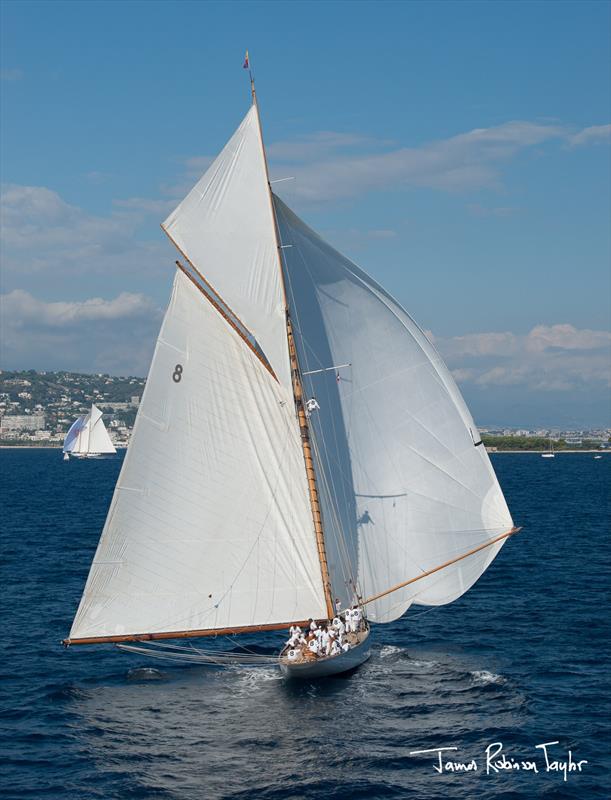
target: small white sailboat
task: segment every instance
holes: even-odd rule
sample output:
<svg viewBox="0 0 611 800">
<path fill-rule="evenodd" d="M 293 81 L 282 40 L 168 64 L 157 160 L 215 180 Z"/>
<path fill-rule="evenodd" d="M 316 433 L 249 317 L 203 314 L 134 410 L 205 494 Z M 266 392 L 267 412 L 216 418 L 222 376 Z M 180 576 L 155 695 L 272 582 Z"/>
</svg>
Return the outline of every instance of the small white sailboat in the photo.
<svg viewBox="0 0 611 800">
<path fill-rule="evenodd" d="M 72 425 L 66 435 L 63 446 L 64 460 L 68 460 L 71 456 L 77 458 L 92 458 L 117 452 L 111 441 L 102 419 L 103 414 L 93 403 L 87 415 L 80 416 Z"/>
<path fill-rule="evenodd" d="M 139 653 L 175 646 L 176 658 L 186 649 L 161 640 L 269 632 L 333 618 L 335 608 L 359 605 L 368 621 L 347 652 L 292 665 L 280 657 L 282 672 L 292 677 L 322 677 L 355 668 L 370 656 L 369 623 L 388 623 L 401 617 L 413 603 L 431 607 L 454 601 L 473 585 L 516 530 L 474 422 L 447 367 L 421 329 L 379 284 L 320 238 L 271 191 L 256 96 L 252 82 L 252 106 L 220 155 L 162 226 L 183 257 L 178 268 L 127 454 L 75 619 L 65 645 L 115 643 Z M 184 660 L 196 658 L 190 648 Z"/>
<path fill-rule="evenodd" d="M 553 447 L 553 441 L 551 437 L 550 436 L 549 443 L 549 449 L 548 451 L 541 454 L 541 457 L 546 458 L 554 458 L 555 456 L 554 450 Z"/>
</svg>

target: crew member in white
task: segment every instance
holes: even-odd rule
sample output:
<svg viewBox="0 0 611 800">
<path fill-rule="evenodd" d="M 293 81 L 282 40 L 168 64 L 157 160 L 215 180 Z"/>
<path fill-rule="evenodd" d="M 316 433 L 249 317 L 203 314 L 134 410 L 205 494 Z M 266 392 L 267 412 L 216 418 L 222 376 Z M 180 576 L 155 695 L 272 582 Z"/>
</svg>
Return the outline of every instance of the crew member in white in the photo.
<svg viewBox="0 0 611 800">
<path fill-rule="evenodd" d="M 345 620 L 346 628 L 348 633 L 354 632 L 354 626 L 353 628 L 354 623 L 353 618 L 353 608 L 351 608 L 346 610 L 345 615 Z"/>
<path fill-rule="evenodd" d="M 345 626 L 343 622 L 339 616 L 336 616 L 333 620 L 332 625 L 338 635 L 342 636 L 345 632 Z"/>
<path fill-rule="evenodd" d="M 321 636 L 319 642 L 322 654 L 326 654 L 329 643 L 329 633 L 326 627 L 321 631 Z"/>
</svg>

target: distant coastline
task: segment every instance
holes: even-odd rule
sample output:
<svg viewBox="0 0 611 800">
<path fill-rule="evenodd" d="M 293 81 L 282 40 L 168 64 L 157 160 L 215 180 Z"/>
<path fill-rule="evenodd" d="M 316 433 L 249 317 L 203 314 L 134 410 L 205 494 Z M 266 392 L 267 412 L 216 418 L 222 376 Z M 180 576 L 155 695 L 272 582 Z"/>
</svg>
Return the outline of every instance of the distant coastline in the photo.
<svg viewBox="0 0 611 800">
<path fill-rule="evenodd" d="M 35 444 L 26 443 L 22 444 L 0 444 L 0 450 L 7 449 L 23 450 L 24 449 L 49 449 L 62 450 L 62 445 L 57 443 L 47 444 Z M 582 453 L 597 454 L 611 454 L 611 450 L 599 449 L 594 448 L 592 449 L 562 449 L 555 451 L 555 455 Z M 534 454 L 548 452 L 544 449 L 507 449 L 497 450 L 493 449 L 486 451 L 490 454 L 513 454 L 517 453 Z M 117 450 L 128 449 L 124 446 L 118 445 Z"/>
</svg>

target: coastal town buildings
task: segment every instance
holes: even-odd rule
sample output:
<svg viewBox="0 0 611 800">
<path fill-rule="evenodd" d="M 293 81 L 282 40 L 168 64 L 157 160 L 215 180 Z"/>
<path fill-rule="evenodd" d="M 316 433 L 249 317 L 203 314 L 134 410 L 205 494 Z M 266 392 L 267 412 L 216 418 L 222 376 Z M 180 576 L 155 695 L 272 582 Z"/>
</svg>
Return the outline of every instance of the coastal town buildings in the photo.
<svg viewBox="0 0 611 800">
<path fill-rule="evenodd" d="M 102 374 L 91 375 L 62 372 L 36 372 L 31 370 L 18 372 L 0 371 L 0 443 L 5 445 L 60 446 L 68 429 L 78 416 L 87 413 L 94 402 L 101 410 L 113 444 L 117 447 L 127 447 L 146 380 L 141 378 L 113 376 Z M 556 444 L 569 449 L 609 449 L 611 429 L 597 428 L 586 430 L 563 430 L 546 428 L 528 429 L 495 428 L 479 426 L 479 431 L 488 449 L 540 449 L 548 446 L 550 437 Z"/>
</svg>

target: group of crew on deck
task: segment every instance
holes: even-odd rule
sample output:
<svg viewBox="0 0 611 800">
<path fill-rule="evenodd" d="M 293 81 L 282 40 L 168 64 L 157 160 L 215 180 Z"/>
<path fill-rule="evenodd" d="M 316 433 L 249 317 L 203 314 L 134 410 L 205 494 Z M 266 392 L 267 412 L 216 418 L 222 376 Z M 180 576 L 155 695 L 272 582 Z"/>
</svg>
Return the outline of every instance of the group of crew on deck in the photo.
<svg viewBox="0 0 611 800">
<path fill-rule="evenodd" d="M 292 625 L 289 630 L 290 635 L 282 654 L 289 662 L 309 661 L 331 656 L 336 656 L 351 649 L 359 640 L 357 634 L 366 628 L 361 609 L 355 605 L 343 612 L 336 601 L 336 615 L 332 621 L 316 621 L 311 618 L 304 632 L 298 625 Z"/>
</svg>

